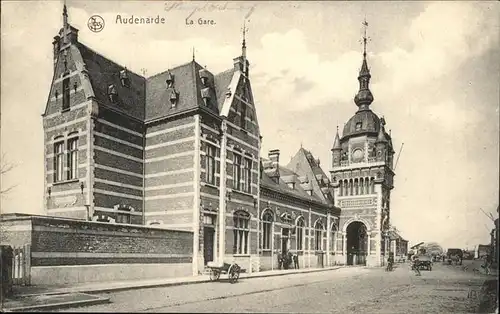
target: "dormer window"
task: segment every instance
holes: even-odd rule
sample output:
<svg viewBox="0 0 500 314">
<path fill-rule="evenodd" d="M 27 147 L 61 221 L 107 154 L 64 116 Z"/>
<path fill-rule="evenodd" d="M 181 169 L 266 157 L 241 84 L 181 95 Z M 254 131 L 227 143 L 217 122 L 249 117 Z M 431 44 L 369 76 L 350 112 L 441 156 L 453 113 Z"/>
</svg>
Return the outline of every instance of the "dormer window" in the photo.
<svg viewBox="0 0 500 314">
<path fill-rule="evenodd" d="M 210 88 L 206 87 L 201 90 L 201 95 L 204 102 L 205 106 L 209 106 L 210 102 Z"/>
<path fill-rule="evenodd" d="M 117 91 L 115 85 L 114 86 L 113 84 L 108 86 L 108 96 L 110 100 L 112 103 L 116 103 L 117 101 L 117 95 L 118 97 Z"/>
<path fill-rule="evenodd" d="M 170 98 L 171 106 L 172 108 L 176 107 L 178 100 L 178 94 L 176 90 L 175 89 L 171 91 Z"/>
<path fill-rule="evenodd" d="M 356 122 L 355 129 L 357 131 L 361 130 L 362 126 L 362 122 L 358 122 L 357 124 Z"/>
<path fill-rule="evenodd" d="M 130 87 L 130 80 L 129 78 L 127 69 L 123 69 L 125 70 L 120 71 L 120 78 L 122 86 L 127 87 L 127 88 Z"/>
<path fill-rule="evenodd" d="M 295 182 L 291 182 L 287 183 L 288 187 L 293 190 L 295 187 Z"/>
<path fill-rule="evenodd" d="M 208 84 L 208 71 L 205 69 L 203 69 L 199 71 L 200 78 L 203 85 L 203 86 L 207 86 Z"/>
<path fill-rule="evenodd" d="M 166 84 L 167 88 L 172 88 L 174 83 L 174 75 L 172 74 L 171 73 L 169 69 L 167 72 Z"/>
</svg>

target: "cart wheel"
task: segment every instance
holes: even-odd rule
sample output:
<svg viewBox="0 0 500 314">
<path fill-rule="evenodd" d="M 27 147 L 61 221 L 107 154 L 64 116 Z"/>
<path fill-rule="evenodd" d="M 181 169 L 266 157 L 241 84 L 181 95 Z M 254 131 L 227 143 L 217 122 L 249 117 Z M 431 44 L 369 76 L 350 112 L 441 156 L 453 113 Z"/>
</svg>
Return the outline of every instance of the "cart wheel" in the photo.
<svg viewBox="0 0 500 314">
<path fill-rule="evenodd" d="M 240 273 L 240 269 L 238 265 L 236 264 L 232 264 L 228 272 L 228 275 L 230 283 L 235 283 L 239 278 Z"/>
<path fill-rule="evenodd" d="M 212 269 L 212 271 L 210 273 L 210 280 L 213 281 L 217 281 L 219 279 L 220 275 L 220 271 L 216 269 Z"/>
</svg>

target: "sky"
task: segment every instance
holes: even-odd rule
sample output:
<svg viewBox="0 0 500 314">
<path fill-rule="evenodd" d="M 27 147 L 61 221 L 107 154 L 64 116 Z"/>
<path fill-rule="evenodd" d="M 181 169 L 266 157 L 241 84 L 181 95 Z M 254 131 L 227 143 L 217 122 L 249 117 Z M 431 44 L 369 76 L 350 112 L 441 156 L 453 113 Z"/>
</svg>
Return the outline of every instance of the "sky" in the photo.
<svg viewBox="0 0 500 314">
<path fill-rule="evenodd" d="M 436 241 L 444 247 L 469 247 L 488 242 L 493 223 L 480 209 L 498 216 L 499 192 L 499 91 L 500 79 L 499 2 L 405 2 L 401 1 L 387 2 L 219 2 L 212 5 L 200 2 L 97 1 L 89 2 L 67 0 L 70 24 L 79 29 L 79 40 L 93 49 L 136 72 L 150 76 L 191 60 L 194 46 L 196 61 L 216 73 L 232 67 L 232 59 L 241 54 L 242 21 L 247 20 L 247 52 L 257 113 L 263 139 L 262 155 L 275 148 L 281 151 L 280 163 L 286 164 L 302 145 L 320 159 L 322 168 L 328 173 L 331 168 L 331 150 L 337 125 L 341 128 L 357 110 L 353 100 L 358 88 L 357 77 L 362 58 L 362 20 L 368 20 L 368 61 L 372 76 L 371 87 L 375 100 L 370 108 L 385 119 L 392 135 L 397 157 L 403 145 L 396 170 L 395 187 L 391 195 L 391 222 L 410 243 Z M 62 1 L 1 1 L 1 148 L 4 164 L 11 163 L 16 166 L 1 178 L 2 188 L 13 187 L 1 200 L 1 211 L 43 214 L 43 132 L 41 115 L 45 108 L 52 77 L 52 41 L 62 25 Z M 165 25 L 127 25 L 116 23 L 117 15 L 123 17 L 165 17 Z M 105 19 L 105 29 L 98 33 L 91 32 L 86 23 L 94 13 Z M 215 25 L 196 25 L 200 18 L 214 21 Z M 194 25 L 187 25 L 186 20 L 194 20 Z"/>
</svg>

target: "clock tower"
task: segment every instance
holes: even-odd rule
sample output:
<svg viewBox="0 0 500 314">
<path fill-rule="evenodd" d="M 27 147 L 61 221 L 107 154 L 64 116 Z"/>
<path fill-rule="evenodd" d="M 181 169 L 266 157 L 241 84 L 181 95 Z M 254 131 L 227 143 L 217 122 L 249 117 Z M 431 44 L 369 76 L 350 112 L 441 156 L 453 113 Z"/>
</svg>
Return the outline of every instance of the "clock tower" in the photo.
<svg viewBox="0 0 500 314">
<path fill-rule="evenodd" d="M 338 237 L 337 250 L 337 261 L 350 265 L 356 265 L 379 266 L 384 264 L 389 247 L 388 233 L 389 229 L 390 207 L 390 193 L 393 188 L 393 178 L 395 174 L 393 168 L 393 159 L 394 153 L 391 136 L 385 130 L 386 120 L 373 112 L 370 107 L 374 99 L 369 87 L 371 75 L 368 67 L 366 55 L 366 28 L 368 24 L 364 21 L 365 33 L 363 37 L 364 50 L 361 69 L 358 76 L 359 90 L 354 98 L 354 102 L 358 109 L 345 125 L 341 137 L 338 128 L 334 141 L 332 152 L 332 168 L 330 172 L 335 195 L 335 205 L 341 208 L 339 228 L 342 235 Z"/>
</svg>

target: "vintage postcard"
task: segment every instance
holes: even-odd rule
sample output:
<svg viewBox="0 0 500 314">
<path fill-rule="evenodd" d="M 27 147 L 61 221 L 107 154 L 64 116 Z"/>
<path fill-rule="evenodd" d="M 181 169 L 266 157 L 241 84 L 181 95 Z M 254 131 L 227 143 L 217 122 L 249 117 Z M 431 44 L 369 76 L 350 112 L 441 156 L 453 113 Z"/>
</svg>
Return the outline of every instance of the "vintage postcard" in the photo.
<svg viewBox="0 0 500 314">
<path fill-rule="evenodd" d="M 1 199 L 0 242 L 2 311 L 166 312 L 419 313 L 498 312 L 498 274 L 500 19 L 498 2 L 308 1 L 1 1 Z"/>
</svg>

